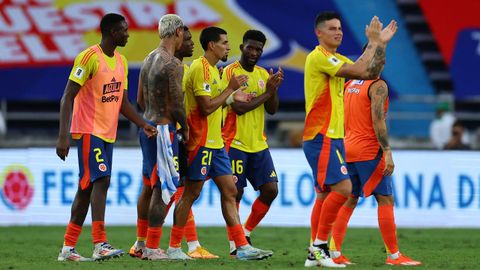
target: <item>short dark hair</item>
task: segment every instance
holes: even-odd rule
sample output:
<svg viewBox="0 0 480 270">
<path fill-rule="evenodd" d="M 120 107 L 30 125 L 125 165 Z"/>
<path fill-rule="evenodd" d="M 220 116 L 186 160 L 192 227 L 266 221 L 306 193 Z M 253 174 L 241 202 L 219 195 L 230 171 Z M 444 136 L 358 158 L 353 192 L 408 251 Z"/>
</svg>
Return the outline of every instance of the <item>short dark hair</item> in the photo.
<svg viewBox="0 0 480 270">
<path fill-rule="evenodd" d="M 101 20 L 100 25 L 100 29 L 102 34 L 109 34 L 109 31 L 114 27 L 120 22 L 125 21 L 125 19 L 122 15 L 114 13 L 107 13 Z"/>
<path fill-rule="evenodd" d="M 452 127 L 458 127 L 465 128 L 465 127 L 462 121 L 458 120 L 457 120 L 453 123 Z"/>
<path fill-rule="evenodd" d="M 220 35 L 225 34 L 226 36 L 227 32 L 223 29 L 218 27 L 211 26 L 206 28 L 201 31 L 200 36 L 200 41 L 202 48 L 206 51 L 208 47 L 208 43 L 212 41 L 216 42 L 220 40 Z"/>
<path fill-rule="evenodd" d="M 339 14 L 335 12 L 331 11 L 325 11 L 318 14 L 315 20 L 315 24 L 314 26 L 316 29 L 319 25 L 320 24 L 324 22 L 332 19 L 336 19 L 341 20 L 341 18 Z"/>
<path fill-rule="evenodd" d="M 257 30 L 247 30 L 243 36 L 243 43 L 244 43 L 248 40 L 252 40 L 260 42 L 264 44 L 265 44 L 266 40 L 266 38 L 264 34 L 261 31 Z"/>
</svg>

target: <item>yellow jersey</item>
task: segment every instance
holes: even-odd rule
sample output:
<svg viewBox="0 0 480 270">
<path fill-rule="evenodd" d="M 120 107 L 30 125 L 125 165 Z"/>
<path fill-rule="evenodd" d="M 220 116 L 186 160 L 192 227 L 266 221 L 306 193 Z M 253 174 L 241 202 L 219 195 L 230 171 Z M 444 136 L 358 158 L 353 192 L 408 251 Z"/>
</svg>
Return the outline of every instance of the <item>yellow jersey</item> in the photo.
<svg viewBox="0 0 480 270">
<path fill-rule="evenodd" d="M 263 104 L 256 108 L 242 115 L 237 115 L 233 110 L 231 106 L 228 107 L 226 116 L 222 130 L 222 134 L 227 148 L 231 147 L 242 151 L 252 153 L 261 151 L 268 148 L 264 131 L 265 115 L 265 109 Z M 242 66 L 238 60 L 226 67 L 222 79 L 222 84 L 227 85 L 232 76 L 245 75 L 249 76 L 246 85 L 247 89 L 243 92 L 253 94 L 257 96 L 262 95 L 266 90 L 266 83 L 270 74 L 263 68 L 255 65 L 253 72 L 246 71 Z"/>
<path fill-rule="evenodd" d="M 343 99 L 345 78 L 337 77 L 335 75 L 340 68 L 346 63 L 352 64 L 353 62 L 346 57 L 338 53 L 332 54 L 319 45 L 307 56 L 305 65 L 304 76 L 304 85 L 305 97 L 306 115 L 303 139 L 305 141 L 314 139 L 317 134 L 322 134 L 333 139 L 344 138 L 344 110 Z"/>
<path fill-rule="evenodd" d="M 206 58 L 202 56 L 192 62 L 186 76 L 185 87 L 185 95 L 184 100 L 189 128 L 190 136 L 187 146 L 187 151 L 193 151 L 201 146 L 213 149 L 221 149 L 224 145 L 221 134 L 222 110 L 221 106 L 207 116 L 203 115 L 195 98 L 197 96 L 206 96 L 214 98 L 220 94 L 222 90 L 220 76 L 219 72 L 216 66 L 211 66 Z"/>
</svg>

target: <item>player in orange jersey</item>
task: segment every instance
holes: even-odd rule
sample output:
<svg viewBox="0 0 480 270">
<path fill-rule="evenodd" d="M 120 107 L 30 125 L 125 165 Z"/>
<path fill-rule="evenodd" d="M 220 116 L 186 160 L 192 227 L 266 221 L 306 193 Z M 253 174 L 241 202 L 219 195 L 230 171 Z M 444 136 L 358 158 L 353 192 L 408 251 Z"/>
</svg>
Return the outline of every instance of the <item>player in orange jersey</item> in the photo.
<svg viewBox="0 0 480 270">
<path fill-rule="evenodd" d="M 268 212 L 271 204 L 278 194 L 278 180 L 274 165 L 267 144 L 264 127 L 265 117 L 265 111 L 271 114 L 276 113 L 279 105 L 277 90 L 284 78 L 284 74 L 281 68 L 273 75 L 273 70 L 267 71 L 263 68 L 256 65 L 262 54 L 266 39 L 265 35 L 259 30 L 247 30 L 243 37 L 243 42 L 240 46 L 241 54 L 240 60 L 232 63 L 225 68 L 222 78 L 223 85 L 227 84 L 233 75 L 248 75 L 245 92 L 253 94 L 254 98 L 248 103 L 234 103 L 227 108 L 227 115 L 222 129 L 222 133 L 231 162 L 238 192 L 237 197 L 237 207 L 241 200 L 248 180 L 254 189 L 260 191 L 260 195 L 253 203 L 251 212 L 243 227 L 247 238 L 251 245 L 250 234 Z M 236 255 L 236 248 L 233 239 L 230 239 L 230 255 Z"/>
<path fill-rule="evenodd" d="M 307 57 L 305 65 L 305 91 L 306 115 L 303 141 L 304 153 L 312 169 L 317 195 L 311 217 L 311 243 L 305 266 L 309 267 L 321 265 L 327 267 L 346 267 L 342 264 L 336 264 L 330 257 L 327 244 L 329 234 L 338 212 L 349 196 L 352 188 L 345 162 L 345 153 L 343 141 L 344 133 L 343 96 L 343 88 L 345 77 L 356 79 L 372 79 L 377 78 L 385 62 L 385 47 L 397 30 L 396 22 L 392 21 L 386 28 L 382 30 L 382 24 L 376 16 L 372 18 L 371 22 L 366 28 L 366 34 L 369 44 L 367 48 L 357 61 L 353 62 L 336 51 L 342 41 L 343 34 L 339 15 L 332 12 L 323 12 L 318 15 L 315 21 L 315 31 L 319 44 Z"/>
<path fill-rule="evenodd" d="M 118 119 L 120 113 L 142 128 L 149 137 L 157 134 L 156 129 L 148 124 L 139 117 L 127 98 L 127 75 L 128 69 L 126 59 L 115 50 L 117 46 L 124 47 L 128 39 L 128 25 L 123 16 L 111 13 L 104 16 L 101 21 L 100 26 L 102 37 L 100 44 L 95 45 L 82 52 L 77 56 L 61 101 L 59 135 L 56 146 L 56 153 L 63 161 L 68 156 L 69 148 L 68 127 L 71 119 L 70 131 L 78 146 L 78 158 L 80 170 L 80 181 L 71 211 L 71 217 L 65 234 L 63 247 L 58 257 L 59 261 L 89 261 L 74 250 L 89 208 L 91 205 L 93 242 L 95 246 L 92 257 L 95 261 L 123 255 L 123 250 L 113 248 L 107 241 L 104 225 L 104 220 L 107 192 L 109 185 L 112 166 L 113 144 L 116 138 Z"/>
<path fill-rule="evenodd" d="M 330 242 L 330 252 L 335 263 L 352 264 L 340 251 L 350 218 L 358 202 L 359 196 L 367 197 L 373 194 L 378 202 L 378 222 L 381 234 L 385 244 L 387 252 L 386 265 L 421 265 L 421 262 L 413 260 L 400 253 L 397 242 L 393 205 L 394 205 L 392 180 L 391 175 L 395 169 L 389 142 L 386 121 L 386 114 L 388 110 L 388 87 L 385 81 L 381 79 L 373 80 L 353 80 L 347 83 L 344 94 L 345 110 L 345 142 L 347 167 L 352 184 L 352 194 L 341 208 L 335 221 Z"/>
</svg>

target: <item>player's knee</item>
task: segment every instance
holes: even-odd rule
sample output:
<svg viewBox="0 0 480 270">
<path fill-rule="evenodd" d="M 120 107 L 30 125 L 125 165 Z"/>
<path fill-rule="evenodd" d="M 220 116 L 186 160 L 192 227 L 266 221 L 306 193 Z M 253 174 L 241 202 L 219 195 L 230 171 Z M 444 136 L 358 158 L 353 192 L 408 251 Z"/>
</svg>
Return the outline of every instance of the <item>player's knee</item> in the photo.
<svg viewBox="0 0 480 270">
<path fill-rule="evenodd" d="M 278 193 L 278 188 L 276 184 L 274 185 L 266 185 L 261 188 L 260 189 L 260 196 L 263 200 L 264 201 L 272 203 L 271 202 L 277 197 Z"/>
<path fill-rule="evenodd" d="M 346 203 L 345 204 L 347 207 L 351 208 L 355 208 L 357 206 L 359 198 L 360 197 L 356 196 L 350 195 L 352 196 L 349 196 Z"/>
<path fill-rule="evenodd" d="M 388 205 L 392 205 L 394 204 L 394 200 L 392 195 L 375 195 L 376 200 L 379 206 Z"/>
</svg>

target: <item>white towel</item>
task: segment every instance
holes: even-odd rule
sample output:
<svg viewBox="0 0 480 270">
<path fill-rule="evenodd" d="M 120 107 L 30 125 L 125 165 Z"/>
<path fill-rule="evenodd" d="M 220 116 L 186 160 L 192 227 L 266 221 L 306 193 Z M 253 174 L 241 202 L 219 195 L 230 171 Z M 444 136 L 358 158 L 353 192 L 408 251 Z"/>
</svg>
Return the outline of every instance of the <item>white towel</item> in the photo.
<svg viewBox="0 0 480 270">
<path fill-rule="evenodd" d="M 173 158 L 173 153 L 172 144 L 170 138 L 170 134 L 168 125 L 157 125 L 158 134 L 157 137 L 157 170 L 162 191 L 162 198 L 165 204 L 169 203 L 171 198 L 176 191 L 179 181 L 179 175 L 175 169 L 175 166 Z"/>
</svg>

